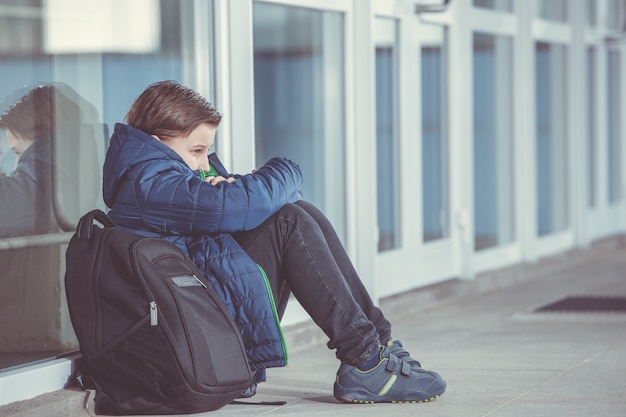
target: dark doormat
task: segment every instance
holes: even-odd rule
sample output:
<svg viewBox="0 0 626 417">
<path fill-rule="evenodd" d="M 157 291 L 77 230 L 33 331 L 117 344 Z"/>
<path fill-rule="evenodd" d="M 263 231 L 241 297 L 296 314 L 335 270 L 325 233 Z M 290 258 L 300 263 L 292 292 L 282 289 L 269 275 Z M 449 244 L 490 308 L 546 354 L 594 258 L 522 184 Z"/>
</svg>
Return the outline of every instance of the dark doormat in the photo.
<svg viewBox="0 0 626 417">
<path fill-rule="evenodd" d="M 533 311 L 538 312 L 561 312 L 584 313 L 599 313 L 603 312 L 614 313 L 626 313 L 626 297 L 608 296 L 570 296 L 538 308 Z"/>
</svg>

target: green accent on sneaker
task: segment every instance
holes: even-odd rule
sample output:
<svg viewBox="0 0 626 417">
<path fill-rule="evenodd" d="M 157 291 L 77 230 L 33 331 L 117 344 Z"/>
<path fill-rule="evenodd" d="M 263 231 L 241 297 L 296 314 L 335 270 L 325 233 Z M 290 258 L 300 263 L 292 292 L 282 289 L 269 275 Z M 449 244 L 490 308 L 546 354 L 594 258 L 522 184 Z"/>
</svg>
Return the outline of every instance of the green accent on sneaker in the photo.
<svg viewBox="0 0 626 417">
<path fill-rule="evenodd" d="M 397 381 L 397 375 L 392 375 L 384 386 L 378 394 L 380 396 L 385 396 Z"/>
</svg>

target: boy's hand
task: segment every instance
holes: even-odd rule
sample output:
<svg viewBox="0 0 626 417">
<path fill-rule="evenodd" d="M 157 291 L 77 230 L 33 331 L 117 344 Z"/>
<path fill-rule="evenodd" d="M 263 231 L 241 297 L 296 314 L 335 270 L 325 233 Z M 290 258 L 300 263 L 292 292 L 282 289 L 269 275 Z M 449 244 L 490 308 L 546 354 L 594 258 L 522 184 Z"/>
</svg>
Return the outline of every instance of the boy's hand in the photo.
<svg viewBox="0 0 626 417">
<path fill-rule="evenodd" d="M 216 185 L 220 182 L 225 181 L 231 183 L 235 182 L 237 180 L 236 179 L 232 177 L 226 178 L 222 176 L 210 176 L 206 177 L 205 180 L 203 180 L 215 186 Z"/>
</svg>

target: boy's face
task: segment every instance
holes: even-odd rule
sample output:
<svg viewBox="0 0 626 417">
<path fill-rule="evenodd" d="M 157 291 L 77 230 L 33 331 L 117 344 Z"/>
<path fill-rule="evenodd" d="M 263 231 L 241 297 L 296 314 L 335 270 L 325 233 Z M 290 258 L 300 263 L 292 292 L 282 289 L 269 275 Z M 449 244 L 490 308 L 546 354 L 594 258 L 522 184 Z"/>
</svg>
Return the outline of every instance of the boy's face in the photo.
<svg viewBox="0 0 626 417">
<path fill-rule="evenodd" d="M 6 132 L 9 145 L 11 149 L 15 153 L 17 162 L 24 151 L 33 144 L 35 140 L 31 139 L 23 138 L 22 136 L 15 134 L 10 130 L 7 130 Z"/>
<path fill-rule="evenodd" d="M 200 169 L 207 170 L 209 169 L 207 154 L 213 144 L 217 128 L 207 123 L 203 123 L 196 128 L 186 137 L 182 136 L 178 136 L 166 141 L 161 141 L 166 145 L 179 154 L 192 170 L 196 170 Z M 155 136 L 155 138 L 160 139 Z"/>
</svg>

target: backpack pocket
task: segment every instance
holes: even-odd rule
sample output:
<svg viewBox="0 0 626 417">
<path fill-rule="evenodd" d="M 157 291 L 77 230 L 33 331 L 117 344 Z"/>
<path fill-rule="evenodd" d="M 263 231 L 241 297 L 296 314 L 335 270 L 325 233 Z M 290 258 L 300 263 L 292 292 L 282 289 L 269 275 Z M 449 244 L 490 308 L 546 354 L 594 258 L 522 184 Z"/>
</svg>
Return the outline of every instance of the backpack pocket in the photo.
<svg viewBox="0 0 626 417">
<path fill-rule="evenodd" d="M 180 324 L 170 323 L 170 327 L 175 326 L 180 330 L 184 330 L 184 340 L 177 338 L 178 343 L 191 347 L 190 360 L 193 365 L 195 379 L 198 383 L 216 387 L 222 387 L 227 390 L 229 386 L 239 386 L 243 383 L 248 385 L 251 378 L 251 372 L 245 358 L 245 352 L 236 325 L 213 291 L 194 275 L 190 274 L 169 277 L 166 281 L 172 297 L 175 301 L 180 319 Z"/>
<path fill-rule="evenodd" d="M 178 397 L 180 392 L 185 387 L 185 381 L 177 366 L 172 366 L 177 360 L 160 326 L 151 326 L 150 317 L 148 313 L 143 319 L 120 335 L 92 356 L 87 363 L 88 374 L 99 382 L 104 393 L 122 410 L 133 410 L 138 406 L 134 403 L 138 397 L 143 410 L 157 409 Z"/>
</svg>

